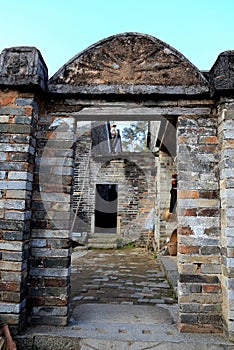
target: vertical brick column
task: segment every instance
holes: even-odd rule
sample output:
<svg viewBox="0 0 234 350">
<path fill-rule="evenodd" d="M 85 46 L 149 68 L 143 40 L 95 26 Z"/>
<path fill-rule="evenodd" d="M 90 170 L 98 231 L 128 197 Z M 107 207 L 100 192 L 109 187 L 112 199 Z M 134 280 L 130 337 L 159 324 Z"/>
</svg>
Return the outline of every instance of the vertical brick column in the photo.
<svg viewBox="0 0 234 350">
<path fill-rule="evenodd" d="M 26 312 L 27 270 L 27 264 L 29 255 L 30 239 L 31 202 L 32 192 L 33 170 L 35 147 L 35 130 L 38 112 L 38 106 L 32 93 L 23 93 L 13 90 L 1 90 L 0 95 L 0 204 L 0 267 L 1 271 L 0 276 L 0 293 L 1 297 L 0 306 L 0 317 L 9 324 L 16 330 L 20 330 L 25 320 Z"/>
<path fill-rule="evenodd" d="M 159 251 L 165 245 L 167 237 L 170 237 L 174 227 L 176 226 L 176 221 L 170 222 L 166 221 L 165 217 L 163 215 L 163 211 L 169 210 L 170 204 L 171 175 L 177 171 L 176 166 L 170 154 L 166 153 L 167 152 L 160 151 L 158 161 L 159 164 L 157 176 L 157 200 L 159 208 L 158 209 L 159 228 L 157 234 L 157 243 Z"/>
<path fill-rule="evenodd" d="M 179 116 L 177 132 L 178 142 L 177 156 L 178 162 L 178 259 L 179 281 L 178 290 L 179 312 L 179 330 L 185 332 L 222 332 L 221 307 L 222 302 L 221 283 L 220 224 L 220 211 L 218 165 L 219 157 L 217 139 L 217 123 L 216 116 L 208 115 L 206 116 Z"/>
<path fill-rule="evenodd" d="M 75 130 L 75 120 L 72 118 L 56 118 L 51 125 L 51 116 L 40 116 L 38 124 L 38 137 L 36 163 L 37 163 L 33 197 L 32 238 L 32 245 L 30 261 L 29 282 L 29 297 L 32 323 L 37 324 L 66 325 L 69 314 L 70 270 L 71 260 L 71 240 L 70 233 L 72 206 L 72 188 L 74 165 L 74 150 L 73 150 Z"/>
<path fill-rule="evenodd" d="M 221 207 L 221 230 L 222 262 L 222 270 L 223 274 L 222 279 L 223 303 L 223 310 L 224 330 L 231 340 L 234 341 L 234 293 L 233 288 L 234 290 L 234 100 L 226 99 L 224 100 L 227 102 L 221 103 L 219 110 L 219 137 L 221 152 L 220 157 L 220 185 Z"/>
</svg>

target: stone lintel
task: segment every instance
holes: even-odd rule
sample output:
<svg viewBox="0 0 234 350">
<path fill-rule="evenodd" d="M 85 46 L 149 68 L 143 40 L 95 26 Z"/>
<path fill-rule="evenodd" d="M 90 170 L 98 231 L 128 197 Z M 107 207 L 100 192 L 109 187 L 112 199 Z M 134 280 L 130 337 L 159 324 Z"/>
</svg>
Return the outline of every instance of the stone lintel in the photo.
<svg viewBox="0 0 234 350">
<path fill-rule="evenodd" d="M 80 85 L 75 86 L 67 84 L 58 84 L 48 83 L 48 91 L 55 94 L 71 94 L 94 95 L 110 94 L 131 95 L 170 95 L 184 95 L 188 96 L 201 95 L 205 94 L 209 92 L 209 88 L 205 85 L 191 85 L 189 86 L 185 85 L 179 86 L 167 85 L 145 85 L 141 84 L 137 85 L 133 84 L 114 84 Z"/>
</svg>

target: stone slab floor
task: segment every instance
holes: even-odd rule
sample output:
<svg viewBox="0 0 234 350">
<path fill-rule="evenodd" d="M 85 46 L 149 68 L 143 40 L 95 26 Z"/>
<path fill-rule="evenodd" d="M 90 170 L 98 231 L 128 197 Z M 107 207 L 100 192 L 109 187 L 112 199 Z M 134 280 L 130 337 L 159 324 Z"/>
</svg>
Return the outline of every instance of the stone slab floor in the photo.
<svg viewBox="0 0 234 350">
<path fill-rule="evenodd" d="M 191 334 L 179 333 L 177 329 L 177 300 L 161 268 L 159 261 L 154 257 L 153 253 L 133 248 L 135 249 L 105 250 L 79 250 L 74 252 L 72 258 L 72 266 L 71 315 L 69 325 L 65 327 L 35 326 L 29 329 L 17 338 L 17 350 L 110 350 L 142 350 L 146 349 L 167 350 L 234 350 L 234 344 L 229 342 L 220 335 L 214 334 Z"/>
<path fill-rule="evenodd" d="M 72 265 L 71 284 L 72 282 L 71 306 L 73 311 L 79 305 L 85 303 L 97 303 L 139 305 L 172 304 L 177 302 L 175 295 L 164 274 L 159 263 L 154 257 L 153 252 L 149 252 L 139 248 L 126 248 L 122 249 L 97 250 L 99 249 L 84 251 L 75 251 L 72 256 Z"/>
</svg>

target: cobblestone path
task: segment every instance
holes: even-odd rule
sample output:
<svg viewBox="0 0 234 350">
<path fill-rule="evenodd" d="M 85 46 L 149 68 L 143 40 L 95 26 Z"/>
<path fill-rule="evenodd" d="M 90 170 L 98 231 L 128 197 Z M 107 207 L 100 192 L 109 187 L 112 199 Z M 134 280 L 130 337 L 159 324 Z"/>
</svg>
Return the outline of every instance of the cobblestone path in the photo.
<svg viewBox="0 0 234 350">
<path fill-rule="evenodd" d="M 172 304 L 177 302 L 172 290 L 161 268 L 160 264 L 151 253 L 138 248 L 126 248 L 121 249 L 77 251 L 73 253 L 72 260 L 72 266 L 71 281 L 72 285 L 71 296 L 71 310 L 79 305 L 85 303 L 100 303 L 148 305 L 163 304 Z"/>
</svg>

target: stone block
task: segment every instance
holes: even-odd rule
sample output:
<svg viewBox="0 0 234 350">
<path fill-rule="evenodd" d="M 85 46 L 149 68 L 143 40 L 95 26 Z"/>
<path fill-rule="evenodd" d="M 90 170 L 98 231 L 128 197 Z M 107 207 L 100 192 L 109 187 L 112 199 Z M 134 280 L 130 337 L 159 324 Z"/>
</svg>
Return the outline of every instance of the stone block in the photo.
<svg viewBox="0 0 234 350">
<path fill-rule="evenodd" d="M 14 220 L 18 221 L 29 220 L 31 217 L 31 211 L 22 212 L 12 211 L 6 211 L 5 214 L 5 219 L 7 220 L 11 220 L 15 221 Z"/>
<path fill-rule="evenodd" d="M 186 303 L 200 303 L 201 305 L 204 304 L 221 304 L 222 302 L 222 294 L 220 293 L 199 293 L 185 294 L 187 295 L 180 294 L 179 290 L 178 288 L 178 292 L 179 300 L 181 304 Z"/>
<path fill-rule="evenodd" d="M 25 200 L 21 200 L 17 199 L 14 200 L 8 199 L 4 201 L 4 207 L 5 209 L 20 210 L 24 210 L 26 206 L 26 204 Z"/>
<path fill-rule="evenodd" d="M 181 283 L 180 286 L 179 291 L 180 295 L 182 294 L 184 295 L 192 293 L 201 293 L 202 291 L 202 285 L 198 283 Z"/>
<path fill-rule="evenodd" d="M 68 316 L 63 316 L 65 317 L 58 316 L 48 317 L 48 315 L 43 315 L 45 316 L 32 316 L 32 320 L 31 321 L 32 325 L 44 325 L 61 326 L 66 326 L 68 321 Z"/>
<path fill-rule="evenodd" d="M 48 76 L 48 71 L 40 52 L 34 47 L 11 47 L 13 48 L 4 49 L 0 56 L 0 85 L 10 86 L 21 85 L 38 86 L 43 89 L 45 89 L 47 84 Z M 22 105 L 22 100 L 16 101 Z M 27 104 L 30 101 L 26 101 Z"/>
<path fill-rule="evenodd" d="M 193 275 L 187 275 L 181 274 L 179 277 L 179 281 L 182 283 L 199 283 L 204 284 L 202 283 L 213 284 L 219 284 L 219 280 L 218 276 L 204 275 L 197 275 L 199 274 Z"/>
<path fill-rule="evenodd" d="M 211 94 L 212 96 L 216 93 L 224 93 L 229 90 L 233 90 L 233 82 L 234 78 L 232 69 L 234 52 L 233 50 L 229 50 L 224 52 L 219 55 L 216 61 L 212 67 L 210 71 Z"/>
<path fill-rule="evenodd" d="M 32 268 L 29 273 L 30 276 L 53 277 L 65 277 L 70 275 L 70 268 L 48 268 L 44 269 L 40 268 Z"/>
<path fill-rule="evenodd" d="M 218 246 L 203 246 L 202 248 L 201 246 L 200 253 L 203 255 L 220 255 L 221 251 L 220 247 Z"/>
<path fill-rule="evenodd" d="M 0 115 L 0 123 L 8 123 L 10 118 L 10 116 L 8 115 Z"/>
<path fill-rule="evenodd" d="M 29 106 L 33 106 L 34 104 L 34 99 L 32 98 L 25 98 L 19 97 L 15 99 L 15 102 L 16 106 L 20 106 L 22 107 Z"/>
<path fill-rule="evenodd" d="M 182 314 L 195 313 L 199 313 L 202 306 L 203 305 L 197 304 L 193 304 L 189 303 L 191 304 L 181 304 L 180 307 L 179 307 Z"/>
<path fill-rule="evenodd" d="M 33 307 L 33 315 L 38 316 L 46 316 L 50 318 L 54 316 L 66 316 L 68 312 L 68 308 L 66 307 L 46 306 L 43 306 L 39 307 Z"/>
<path fill-rule="evenodd" d="M 198 316 L 197 314 L 193 314 L 189 313 L 190 314 L 182 314 L 184 313 L 180 314 L 180 321 L 181 323 L 190 324 L 195 324 L 195 326 L 198 322 Z"/>
<path fill-rule="evenodd" d="M 0 305 L 1 313 L 10 313 L 17 314 L 21 312 L 25 307 L 26 305 L 26 300 L 24 300 L 20 303 L 1 303 L 0 301 Z"/>
</svg>

